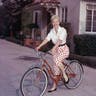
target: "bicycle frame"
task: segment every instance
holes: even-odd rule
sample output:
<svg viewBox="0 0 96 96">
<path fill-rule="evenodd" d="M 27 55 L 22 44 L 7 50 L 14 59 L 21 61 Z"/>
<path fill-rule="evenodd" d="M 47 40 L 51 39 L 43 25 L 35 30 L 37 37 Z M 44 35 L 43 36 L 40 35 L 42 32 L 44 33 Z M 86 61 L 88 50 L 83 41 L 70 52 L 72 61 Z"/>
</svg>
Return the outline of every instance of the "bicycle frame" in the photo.
<svg viewBox="0 0 96 96">
<path fill-rule="evenodd" d="M 69 79 L 69 82 L 68 83 L 64 82 L 65 80 L 63 76 L 62 72 L 61 70 L 60 75 L 56 76 L 58 75 L 54 75 L 53 71 L 50 65 L 49 66 L 49 62 L 45 59 L 47 58 L 44 58 L 45 56 L 38 54 L 40 58 L 41 61 L 42 59 L 42 65 L 38 67 L 32 67 L 27 70 L 22 77 L 20 83 L 20 90 L 23 96 L 29 96 L 27 93 L 29 93 L 29 90 L 31 95 L 30 96 L 34 96 L 31 94 L 35 91 L 33 90 L 32 89 L 31 91 L 30 86 L 34 89 L 35 87 L 40 94 L 39 96 L 42 96 L 44 93 L 46 89 L 48 84 L 48 80 L 47 76 L 48 76 L 53 80 L 55 84 L 59 84 L 58 83 L 60 80 L 63 81 L 63 82 L 66 88 L 67 87 L 69 89 L 73 89 L 78 87 L 80 84 L 82 80 L 82 77 L 83 73 L 82 75 L 83 69 L 81 68 L 83 68 L 79 62 L 75 60 L 72 60 L 67 62 L 63 61 L 65 62 L 62 62 L 65 66 L 64 72 L 65 71 Z M 40 90 L 40 91 L 38 90 L 39 88 Z"/>
<path fill-rule="evenodd" d="M 76 75 L 72 69 L 68 64 L 65 64 L 64 62 L 62 62 L 65 65 L 65 71 L 67 69 L 70 72 L 70 74 L 67 74 L 69 79 L 70 78 L 73 77 L 74 78 Z M 68 69 L 68 68 L 70 68 Z M 69 69 L 71 69 L 69 70 Z"/>
<path fill-rule="evenodd" d="M 40 58 L 42 61 L 41 71 L 42 70 L 44 70 L 47 74 L 48 75 L 49 75 L 52 80 L 56 82 L 57 85 L 57 83 L 62 77 L 62 72 L 59 73 L 61 74 L 57 75 L 59 76 L 55 75 L 54 74 L 51 67 L 47 61 L 47 60 L 43 58 L 43 56 L 39 54 Z M 57 78 L 55 77 L 57 76 Z M 45 54 L 46 54 L 46 53 L 45 52 Z"/>
<path fill-rule="evenodd" d="M 39 54 L 41 61 L 42 59 L 42 64 L 41 69 L 45 71 L 47 73 L 48 73 L 52 80 L 57 81 L 59 80 L 64 77 L 62 77 L 62 72 L 60 72 L 60 76 L 59 74 L 57 80 L 56 79 L 51 67 L 47 61 L 47 60 L 43 58 L 43 56 Z M 76 75 L 76 72 L 75 74 L 71 67 L 67 64 L 66 64 L 63 62 L 62 62 L 65 67 L 65 71 L 67 68 L 68 70 L 70 73 L 71 74 L 67 74 L 70 79 L 72 77 L 73 79 Z M 45 52 L 45 54 L 46 54 L 46 53 Z"/>
</svg>

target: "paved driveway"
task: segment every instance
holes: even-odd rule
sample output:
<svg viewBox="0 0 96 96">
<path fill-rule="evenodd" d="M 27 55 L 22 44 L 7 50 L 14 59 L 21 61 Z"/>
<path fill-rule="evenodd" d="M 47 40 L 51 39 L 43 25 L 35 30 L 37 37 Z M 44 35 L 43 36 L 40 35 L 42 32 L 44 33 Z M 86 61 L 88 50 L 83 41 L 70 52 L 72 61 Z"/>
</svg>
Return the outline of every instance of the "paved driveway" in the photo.
<svg viewBox="0 0 96 96">
<path fill-rule="evenodd" d="M 36 66 L 34 65 L 39 64 L 38 60 L 34 57 L 36 57 L 36 55 L 33 49 L 32 49 L 22 46 L 9 42 L 5 40 L 0 39 L 0 96 L 21 96 L 20 92 L 19 91 L 19 85 L 21 77 L 25 71 L 26 70 L 31 66 Z M 57 91 L 51 93 L 47 93 L 47 91 L 44 96 L 96 96 L 96 69 L 94 69 L 84 66 L 84 72 L 85 70 L 83 81 L 81 85 L 80 84 L 79 88 L 72 90 L 66 89 L 63 85 L 58 86 L 58 87 Z"/>
</svg>

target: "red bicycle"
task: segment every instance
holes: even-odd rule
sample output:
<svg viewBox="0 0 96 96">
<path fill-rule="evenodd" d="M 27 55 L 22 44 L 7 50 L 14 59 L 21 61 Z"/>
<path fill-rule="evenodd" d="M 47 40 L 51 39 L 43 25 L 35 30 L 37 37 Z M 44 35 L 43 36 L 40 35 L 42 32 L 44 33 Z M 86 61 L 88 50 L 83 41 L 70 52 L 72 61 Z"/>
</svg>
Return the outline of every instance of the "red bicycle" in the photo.
<svg viewBox="0 0 96 96">
<path fill-rule="evenodd" d="M 37 52 L 40 58 L 41 62 L 40 67 L 30 67 L 24 74 L 21 79 L 20 86 L 20 90 L 22 94 L 22 96 L 43 96 L 43 95 L 45 92 L 47 88 L 48 84 L 48 80 L 50 80 L 47 78 L 51 77 L 51 79 L 54 79 L 54 75 L 52 69 L 49 64 L 47 60 L 44 58 L 46 54 L 46 53 L 41 52 Z M 63 64 L 65 65 L 65 71 L 68 76 L 69 80 L 69 82 L 68 83 L 64 83 L 64 84 L 67 88 L 72 89 L 77 88 L 80 84 L 82 80 L 83 74 L 83 69 L 82 65 L 79 61 L 75 60 L 64 60 Z M 58 77 L 58 80 L 64 82 L 64 79 L 62 75 L 62 71 Z"/>
</svg>

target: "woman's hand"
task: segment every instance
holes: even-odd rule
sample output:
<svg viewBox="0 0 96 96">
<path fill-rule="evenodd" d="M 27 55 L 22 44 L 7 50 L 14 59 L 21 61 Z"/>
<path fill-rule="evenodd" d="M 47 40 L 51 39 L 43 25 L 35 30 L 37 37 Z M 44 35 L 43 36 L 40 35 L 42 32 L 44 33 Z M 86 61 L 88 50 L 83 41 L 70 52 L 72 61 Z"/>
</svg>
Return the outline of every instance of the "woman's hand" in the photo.
<svg viewBox="0 0 96 96">
<path fill-rule="evenodd" d="M 40 47 L 38 46 L 34 49 L 37 51 L 39 51 Z"/>
<path fill-rule="evenodd" d="M 38 52 L 40 48 L 48 42 L 48 40 L 46 39 L 44 40 L 43 41 L 40 45 L 35 48 Z"/>
</svg>

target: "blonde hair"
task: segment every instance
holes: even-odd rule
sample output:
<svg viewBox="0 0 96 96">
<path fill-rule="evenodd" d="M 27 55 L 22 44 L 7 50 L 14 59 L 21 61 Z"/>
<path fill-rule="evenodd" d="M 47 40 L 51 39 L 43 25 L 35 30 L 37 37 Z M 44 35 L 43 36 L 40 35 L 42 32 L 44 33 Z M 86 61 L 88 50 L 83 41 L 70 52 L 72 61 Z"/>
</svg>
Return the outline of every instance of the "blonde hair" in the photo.
<svg viewBox="0 0 96 96">
<path fill-rule="evenodd" d="M 57 15 L 53 15 L 51 18 L 51 23 L 54 19 L 58 19 L 59 21 L 59 16 Z"/>
</svg>

